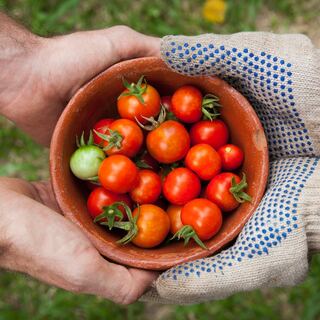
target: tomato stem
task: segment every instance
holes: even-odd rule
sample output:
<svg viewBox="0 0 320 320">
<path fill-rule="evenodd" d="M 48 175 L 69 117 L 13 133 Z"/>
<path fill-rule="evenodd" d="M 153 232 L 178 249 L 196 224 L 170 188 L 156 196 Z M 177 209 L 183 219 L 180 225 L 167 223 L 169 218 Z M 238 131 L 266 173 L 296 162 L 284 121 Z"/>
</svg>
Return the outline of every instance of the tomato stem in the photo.
<svg viewBox="0 0 320 320">
<path fill-rule="evenodd" d="M 135 119 L 138 125 L 145 130 L 150 131 L 154 130 L 155 129 L 160 126 L 160 124 L 164 122 L 166 119 L 166 111 L 165 107 L 161 105 L 161 109 L 157 120 L 154 119 L 154 117 L 147 117 L 141 116 L 142 118 L 146 120 L 151 124 L 148 125 L 146 125 L 142 124 L 135 116 Z"/>
<path fill-rule="evenodd" d="M 117 216 L 121 222 L 123 218 L 123 214 L 122 212 L 119 208 L 119 206 L 121 206 L 125 208 L 126 204 L 123 202 L 115 202 L 111 205 L 103 207 L 103 212 L 94 219 L 94 223 L 99 222 L 100 224 L 108 226 L 109 230 L 110 230 L 114 227 L 115 223 L 115 219 Z M 106 222 L 104 221 L 102 220 L 106 220 Z"/>
<path fill-rule="evenodd" d="M 202 112 L 204 116 L 204 119 L 213 120 L 217 118 L 220 114 L 220 112 L 216 109 L 222 107 L 220 103 L 219 102 L 219 98 L 216 96 L 212 94 L 207 94 L 203 97 L 202 104 Z"/>
<path fill-rule="evenodd" d="M 235 180 L 235 177 L 232 177 L 231 182 L 231 187 L 229 190 L 233 195 L 236 200 L 240 203 L 242 203 L 246 201 L 250 202 L 252 201 L 252 197 L 242 190 L 244 190 L 248 186 L 245 173 L 243 173 L 243 176 L 241 181 L 237 184 Z"/>
<path fill-rule="evenodd" d="M 109 128 L 108 127 L 109 134 L 104 134 L 99 132 L 95 130 L 94 131 L 102 140 L 107 142 L 108 144 L 102 149 L 105 151 L 109 150 L 114 147 L 118 149 L 120 149 L 122 146 L 123 137 L 117 130 L 113 130 Z"/>
<path fill-rule="evenodd" d="M 101 225 L 108 226 L 109 230 L 116 228 L 121 229 L 127 231 L 127 233 L 124 237 L 117 241 L 119 243 L 124 245 L 132 241 L 138 232 L 137 221 L 140 211 L 140 207 L 138 207 L 138 214 L 133 218 L 131 210 L 127 204 L 123 202 L 116 202 L 111 205 L 103 208 L 104 209 L 103 213 L 98 216 L 94 219 L 94 222 L 99 222 Z M 120 205 L 124 208 L 128 218 L 128 221 L 123 221 L 123 214 L 119 208 Z M 115 221 L 115 217 L 119 217 L 119 221 Z"/>
<path fill-rule="evenodd" d="M 124 87 L 129 91 L 127 91 L 122 93 L 118 98 L 119 100 L 121 97 L 128 96 L 134 96 L 138 99 L 140 103 L 145 104 L 145 102 L 143 98 L 143 94 L 146 92 L 147 88 L 147 82 L 143 75 L 139 78 L 139 79 L 137 83 L 131 83 L 131 84 L 124 78 L 122 79 Z"/>
<path fill-rule="evenodd" d="M 202 248 L 206 250 L 208 250 L 208 249 L 205 245 L 200 239 L 191 225 L 185 225 L 179 229 L 173 236 L 170 240 L 177 238 L 179 241 L 181 238 L 184 239 L 184 245 L 187 245 L 189 241 L 191 238 Z"/>
<path fill-rule="evenodd" d="M 78 148 L 85 146 L 95 145 L 94 144 L 93 135 L 91 129 L 89 132 L 89 137 L 87 143 L 85 142 L 84 135 L 84 130 L 82 133 L 80 138 L 80 142 L 78 136 L 76 136 L 76 144 Z"/>
</svg>

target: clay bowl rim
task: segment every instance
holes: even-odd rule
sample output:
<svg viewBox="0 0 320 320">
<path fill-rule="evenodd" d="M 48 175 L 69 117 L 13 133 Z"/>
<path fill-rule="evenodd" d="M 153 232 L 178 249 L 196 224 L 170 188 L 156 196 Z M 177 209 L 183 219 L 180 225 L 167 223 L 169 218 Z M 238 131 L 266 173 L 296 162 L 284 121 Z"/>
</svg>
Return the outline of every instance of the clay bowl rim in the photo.
<svg viewBox="0 0 320 320">
<path fill-rule="evenodd" d="M 56 125 L 52 138 L 50 148 L 50 170 L 52 187 L 60 208 L 65 216 L 79 227 L 87 236 L 92 243 L 104 257 L 114 262 L 128 266 L 152 270 L 164 270 L 181 263 L 205 257 L 220 250 L 237 237 L 249 219 L 257 208 L 263 196 L 266 187 L 269 170 L 269 161 L 267 144 L 267 140 L 261 123 L 253 108 L 247 99 L 230 85 L 220 78 L 213 76 L 197 76 L 192 78 L 205 79 L 214 79 L 220 82 L 228 93 L 234 95 L 244 111 L 250 113 L 252 124 L 260 134 L 259 138 L 262 150 L 261 159 L 261 170 L 263 174 L 258 185 L 252 205 L 242 217 L 242 220 L 220 241 L 215 243 L 215 245 L 207 251 L 200 248 L 199 250 L 187 257 L 183 257 L 177 262 L 173 264 L 168 261 L 148 261 L 150 260 L 137 261 L 125 256 L 114 254 L 108 248 L 104 248 L 106 244 L 100 244 L 101 240 L 95 237 L 86 226 L 79 222 L 72 212 L 68 211 L 68 206 L 63 202 L 60 189 L 61 181 L 57 181 L 54 171 L 57 167 L 56 154 L 58 145 L 61 138 L 60 132 L 60 128 L 63 124 L 67 115 L 72 108 L 76 108 L 77 103 L 94 84 L 98 79 L 107 74 L 120 67 L 125 68 L 128 63 L 133 65 L 138 61 L 144 61 L 147 63 L 156 63 L 169 69 L 160 58 L 152 57 L 144 57 L 120 62 L 112 66 L 99 74 L 79 89 L 73 96 L 63 111 Z"/>
</svg>

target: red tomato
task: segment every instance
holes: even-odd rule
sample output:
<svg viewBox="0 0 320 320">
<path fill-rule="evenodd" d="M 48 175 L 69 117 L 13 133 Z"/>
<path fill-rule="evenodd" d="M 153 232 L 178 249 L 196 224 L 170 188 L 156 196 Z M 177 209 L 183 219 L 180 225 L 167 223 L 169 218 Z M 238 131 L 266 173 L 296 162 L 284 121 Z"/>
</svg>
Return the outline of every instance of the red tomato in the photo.
<svg viewBox="0 0 320 320">
<path fill-rule="evenodd" d="M 130 193 L 130 195 L 133 201 L 139 204 L 147 204 L 154 203 L 159 197 L 161 193 L 161 180 L 158 174 L 150 170 L 139 170 L 139 181 L 137 185 Z"/>
<path fill-rule="evenodd" d="M 134 157 L 139 151 L 142 145 L 143 141 L 143 135 L 142 131 L 138 125 L 134 122 L 130 120 L 126 119 L 118 119 L 111 124 L 108 131 L 107 135 L 107 139 L 103 141 L 103 146 L 105 151 L 107 155 L 117 154 L 121 154 L 130 157 Z"/>
<path fill-rule="evenodd" d="M 206 199 L 199 198 L 193 200 L 189 202 L 182 208 L 181 215 L 181 220 L 184 225 L 190 225 L 194 230 L 200 239 L 200 240 L 204 241 L 209 239 L 215 235 L 220 229 L 222 225 L 222 215 L 221 211 L 217 205 Z"/>
<path fill-rule="evenodd" d="M 234 177 L 236 184 L 239 184 L 241 180 L 239 176 L 233 173 L 228 172 L 224 172 L 214 177 L 210 182 L 207 187 L 206 192 L 206 198 L 218 205 L 221 210 L 226 212 L 231 211 L 237 208 L 240 204 L 235 198 L 233 194 L 229 191 L 232 185 L 231 184 L 232 177 Z"/>
<path fill-rule="evenodd" d="M 186 85 L 181 87 L 175 91 L 172 97 L 172 111 L 175 116 L 180 120 L 186 123 L 193 123 L 200 120 L 202 116 L 202 95 L 200 91 L 196 88 L 190 85 Z"/>
<path fill-rule="evenodd" d="M 183 207 L 181 206 L 174 205 L 170 205 L 167 209 L 167 213 L 169 217 L 170 221 L 170 230 L 173 235 L 180 230 L 183 226 L 181 219 L 181 211 Z"/>
<path fill-rule="evenodd" d="M 105 207 L 111 205 L 115 202 L 123 202 L 127 204 L 130 208 L 132 207 L 132 203 L 128 195 L 124 194 L 117 194 L 107 190 L 102 187 L 96 187 L 90 194 L 87 200 L 87 207 L 90 214 L 93 218 L 94 218 L 99 215 L 103 212 L 103 207 Z M 126 218 L 127 220 L 127 216 L 125 211 L 123 207 L 119 205 L 118 209 L 119 208 L 123 214 L 125 220 Z"/>
<path fill-rule="evenodd" d="M 161 99 L 161 103 L 165 108 L 167 111 L 171 112 L 172 110 L 172 97 L 170 96 L 162 96 Z"/>
<path fill-rule="evenodd" d="M 93 135 L 94 143 L 98 145 L 103 141 L 95 132 L 98 132 L 102 134 L 106 134 L 108 131 L 108 129 L 111 124 L 115 119 L 107 118 L 103 119 L 102 119 L 96 123 L 93 127 Z"/>
<path fill-rule="evenodd" d="M 219 155 L 210 145 L 206 144 L 197 144 L 189 150 L 185 159 L 185 165 L 190 169 L 194 171 L 201 179 L 206 180 L 210 180 L 221 171 L 221 160 Z"/>
<path fill-rule="evenodd" d="M 221 158 L 222 162 L 222 168 L 227 171 L 230 170 L 234 170 L 238 168 L 242 165 L 244 156 L 242 150 L 238 147 L 235 145 L 231 144 L 227 144 L 219 148 L 218 152 Z"/>
<path fill-rule="evenodd" d="M 189 149 L 190 145 L 190 140 L 189 135 L 187 131 L 183 125 L 176 121 L 173 120 L 169 120 L 164 122 L 157 128 L 152 131 L 150 131 L 147 137 L 146 143 L 148 151 L 154 159 L 161 163 L 172 163 L 180 160 L 184 158 Z"/>
<path fill-rule="evenodd" d="M 127 157 L 122 155 L 112 155 L 107 158 L 101 163 L 98 174 L 99 181 L 100 181 L 103 187 L 110 191 L 117 193 L 126 193 L 134 189 L 138 182 L 138 169 L 134 163 Z"/>
<path fill-rule="evenodd" d="M 199 195 L 201 190 L 201 186 L 199 178 L 190 170 L 186 168 L 178 168 L 171 171 L 166 177 L 163 184 L 163 194 L 168 201 L 173 204 L 178 205 L 184 205 L 189 201 L 195 198 Z"/>
<path fill-rule="evenodd" d="M 151 248 L 156 246 L 160 244 L 166 237 L 169 232 L 170 226 L 170 221 L 168 216 L 166 212 L 162 209 L 154 205 L 150 204 L 145 204 L 136 208 L 133 212 L 133 217 L 139 214 L 137 221 L 138 232 L 136 236 L 133 238 L 132 242 L 136 245 L 143 248 Z"/>
<path fill-rule="evenodd" d="M 229 135 L 228 129 L 225 123 L 221 120 L 215 120 L 209 121 L 208 119 L 204 121 L 200 121 L 192 126 L 190 132 L 191 144 L 194 145 L 204 143 L 211 145 L 214 149 L 218 150 L 219 148 L 227 143 Z"/>
<path fill-rule="evenodd" d="M 129 119 L 135 121 L 136 117 L 141 123 L 146 123 L 146 121 L 143 117 L 149 118 L 151 117 L 155 117 L 159 114 L 160 110 L 160 96 L 158 92 L 155 88 L 148 84 L 142 83 L 139 84 L 140 80 L 137 84 L 131 84 L 131 88 L 125 89 L 119 97 L 117 103 L 118 111 L 121 117 L 122 118 Z"/>
</svg>

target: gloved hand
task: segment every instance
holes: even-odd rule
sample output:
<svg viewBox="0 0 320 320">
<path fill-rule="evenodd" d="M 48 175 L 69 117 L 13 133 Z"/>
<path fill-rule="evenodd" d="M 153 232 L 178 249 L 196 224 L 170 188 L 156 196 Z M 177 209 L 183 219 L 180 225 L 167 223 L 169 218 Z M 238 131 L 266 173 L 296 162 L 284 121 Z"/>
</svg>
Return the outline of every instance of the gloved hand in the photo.
<svg viewBox="0 0 320 320">
<path fill-rule="evenodd" d="M 315 48 L 307 37 L 300 35 L 277 35 L 266 33 L 240 33 L 227 36 L 208 34 L 195 37 L 169 36 L 163 38 L 161 50 L 164 61 L 177 72 L 190 75 L 216 75 L 224 79 L 247 97 L 254 107 L 264 127 L 268 139 L 270 159 L 270 172 L 267 190 L 257 210 L 244 228 L 233 246 L 212 257 L 201 259 L 175 267 L 163 273 L 155 283 L 153 288 L 142 299 L 168 303 L 188 304 L 224 298 L 234 293 L 265 287 L 293 286 L 304 280 L 308 270 L 308 260 L 310 253 L 320 251 L 320 160 L 320 50 Z"/>
</svg>

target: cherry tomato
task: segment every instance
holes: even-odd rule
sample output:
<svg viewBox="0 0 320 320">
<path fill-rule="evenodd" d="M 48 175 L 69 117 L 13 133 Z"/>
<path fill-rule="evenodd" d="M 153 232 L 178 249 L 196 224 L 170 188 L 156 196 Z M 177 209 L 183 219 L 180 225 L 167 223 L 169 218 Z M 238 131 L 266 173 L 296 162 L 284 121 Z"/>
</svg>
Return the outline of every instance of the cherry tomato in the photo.
<svg viewBox="0 0 320 320">
<path fill-rule="evenodd" d="M 169 217 L 170 221 L 170 231 L 173 235 L 183 227 L 183 225 L 181 219 L 181 211 L 183 207 L 184 206 L 170 205 L 167 209 L 167 213 Z"/>
<path fill-rule="evenodd" d="M 240 204 L 235 198 L 233 194 L 229 191 L 232 185 L 231 184 L 232 177 L 234 177 L 236 184 L 239 184 L 241 180 L 239 176 L 233 173 L 228 172 L 224 172 L 216 176 L 211 180 L 206 189 L 206 198 L 218 205 L 221 210 L 226 212 L 231 211 L 237 208 Z"/>
<path fill-rule="evenodd" d="M 199 198 L 193 200 L 189 202 L 182 208 L 181 215 L 181 220 L 184 225 L 190 225 L 194 230 L 200 239 L 200 240 L 204 241 L 209 239 L 215 235 L 220 229 L 222 225 L 222 215 L 221 211 L 217 205 L 206 199 Z"/>
<path fill-rule="evenodd" d="M 172 111 L 175 116 L 180 120 L 186 123 L 193 123 L 200 120 L 202 116 L 202 94 L 198 89 L 190 85 L 186 85 L 181 87 L 175 91 L 172 97 Z"/>
<path fill-rule="evenodd" d="M 170 221 L 168 216 L 166 212 L 162 209 L 154 205 L 150 204 L 145 204 L 136 208 L 133 212 L 133 217 L 138 216 L 137 223 L 138 231 L 137 235 L 133 238 L 132 242 L 136 245 L 143 248 L 151 248 L 156 246 L 160 244 L 166 237 L 169 232 L 170 226 Z"/>
<path fill-rule="evenodd" d="M 130 195 L 133 201 L 139 204 L 147 204 L 154 203 L 159 197 L 161 193 L 161 180 L 158 174 L 153 171 L 149 170 L 139 170 L 139 181 L 137 185 L 130 193 Z"/>
<path fill-rule="evenodd" d="M 171 163 L 175 162 L 184 158 L 189 149 L 190 145 L 190 140 L 189 135 L 187 131 L 183 125 L 176 121 L 173 120 L 169 120 L 164 122 L 157 128 L 152 131 L 151 130 L 147 136 L 146 144 L 148 151 L 154 159 L 161 163 Z"/>
<path fill-rule="evenodd" d="M 163 183 L 163 194 L 168 201 L 173 204 L 178 205 L 184 205 L 189 201 L 195 198 L 199 195 L 201 190 L 201 186 L 199 178 L 192 171 L 187 168 L 178 168 L 173 170 L 168 174 Z"/>
<path fill-rule="evenodd" d="M 170 96 L 162 96 L 161 99 L 161 103 L 165 108 L 167 111 L 171 112 L 172 110 L 172 97 Z"/>
<path fill-rule="evenodd" d="M 227 171 L 232 170 L 234 170 L 238 168 L 242 165 L 244 156 L 242 150 L 237 146 L 232 144 L 228 144 L 219 148 L 218 152 L 221 158 L 222 162 L 222 168 Z"/>
<path fill-rule="evenodd" d="M 126 88 L 119 97 L 117 103 L 118 111 L 121 117 L 135 121 L 136 117 L 141 123 L 146 123 L 146 121 L 143 117 L 149 118 L 151 117 L 155 117 L 159 114 L 160 110 L 160 96 L 158 92 L 155 88 L 148 84 L 142 82 L 141 77 L 137 84 L 132 84 L 127 86 L 127 90 Z"/>
<path fill-rule="evenodd" d="M 96 123 L 93 127 L 93 135 L 94 143 L 98 145 L 103 141 L 96 133 L 97 132 L 104 134 L 106 134 L 110 125 L 116 119 L 106 118 L 104 119 L 102 119 Z"/>
<path fill-rule="evenodd" d="M 104 188 L 110 191 L 117 193 L 126 193 L 134 189 L 138 182 L 138 169 L 134 163 L 127 157 L 122 155 L 111 155 L 102 162 L 98 174 L 99 180 Z"/>
<path fill-rule="evenodd" d="M 191 144 L 194 145 L 204 143 L 211 145 L 214 149 L 218 150 L 219 148 L 227 143 L 229 135 L 228 129 L 225 123 L 221 120 L 215 120 L 209 121 L 208 119 L 204 121 L 200 121 L 192 126 L 190 132 Z"/>
<path fill-rule="evenodd" d="M 185 159 L 185 165 L 190 169 L 194 171 L 201 179 L 206 180 L 210 180 L 221 171 L 221 160 L 219 154 L 210 145 L 206 144 L 197 144 L 189 150 Z"/>
<path fill-rule="evenodd" d="M 130 120 L 126 119 L 118 119 L 111 124 L 108 131 L 106 135 L 106 139 L 102 143 L 105 151 L 107 155 L 117 154 L 121 154 L 130 157 L 134 157 L 139 151 L 143 143 L 143 135 L 142 131 L 138 125 L 134 122 Z"/>
<path fill-rule="evenodd" d="M 72 155 L 70 159 L 70 168 L 73 174 L 79 179 L 86 180 L 97 176 L 98 171 L 101 164 L 105 156 L 104 152 L 98 147 L 93 145 L 83 145 L 78 148 Z"/>
<path fill-rule="evenodd" d="M 87 207 L 90 214 L 93 218 L 97 217 L 99 215 L 103 212 L 103 207 L 105 207 L 111 205 L 115 202 L 123 202 L 127 204 L 131 209 L 132 207 L 132 203 L 128 195 L 124 194 L 117 194 L 107 190 L 105 188 L 101 187 L 96 187 L 90 194 L 87 200 Z M 127 220 L 127 216 L 125 211 L 123 207 L 119 205 L 118 209 L 119 208 L 123 214 L 125 220 L 126 218 Z"/>
</svg>

